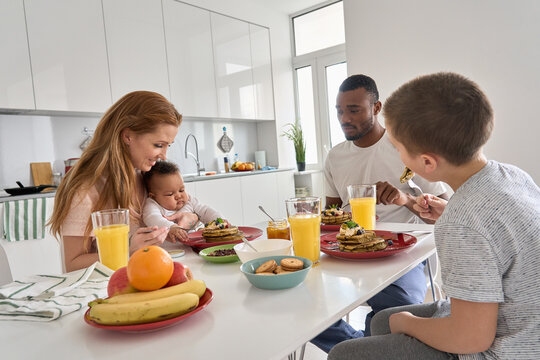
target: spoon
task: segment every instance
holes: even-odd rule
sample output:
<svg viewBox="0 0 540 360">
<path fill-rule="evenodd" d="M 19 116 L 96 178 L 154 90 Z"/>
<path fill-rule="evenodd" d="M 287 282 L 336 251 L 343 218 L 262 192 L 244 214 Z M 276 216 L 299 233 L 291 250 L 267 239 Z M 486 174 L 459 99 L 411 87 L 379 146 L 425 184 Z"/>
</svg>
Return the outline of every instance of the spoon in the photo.
<svg viewBox="0 0 540 360">
<path fill-rule="evenodd" d="M 248 240 L 243 236 L 242 237 L 242 241 L 247 245 L 253 250 L 256 252 L 258 252 L 258 250 L 250 244 Z"/>
<path fill-rule="evenodd" d="M 263 207 L 259 205 L 259 209 L 265 214 L 274 222 L 275 222 L 274 218 L 273 218 L 265 211 Z"/>
</svg>

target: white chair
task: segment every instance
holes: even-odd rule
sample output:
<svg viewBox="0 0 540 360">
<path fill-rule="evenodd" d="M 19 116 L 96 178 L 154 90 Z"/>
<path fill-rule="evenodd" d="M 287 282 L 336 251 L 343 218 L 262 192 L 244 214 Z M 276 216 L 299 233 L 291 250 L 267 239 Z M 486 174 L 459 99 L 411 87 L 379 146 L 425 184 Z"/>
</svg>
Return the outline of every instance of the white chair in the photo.
<svg viewBox="0 0 540 360">
<path fill-rule="evenodd" d="M 436 253 L 427 258 L 426 265 L 424 268 L 426 279 L 428 289 L 432 289 L 431 290 L 433 301 L 442 300 L 443 296 L 441 288 L 437 281 L 437 278 L 439 270 L 439 261 L 437 253 Z"/>
<path fill-rule="evenodd" d="M 0 286 L 10 283 L 13 281 L 12 274 L 10 268 L 10 267 L 6 253 L 2 245 L 0 245 Z"/>
</svg>

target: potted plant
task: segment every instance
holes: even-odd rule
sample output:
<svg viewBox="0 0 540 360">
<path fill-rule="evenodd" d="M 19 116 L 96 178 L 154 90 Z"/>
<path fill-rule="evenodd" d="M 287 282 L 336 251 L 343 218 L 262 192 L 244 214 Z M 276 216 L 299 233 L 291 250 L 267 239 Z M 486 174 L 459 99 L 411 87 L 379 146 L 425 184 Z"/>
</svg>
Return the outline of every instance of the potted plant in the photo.
<svg viewBox="0 0 540 360">
<path fill-rule="evenodd" d="M 290 123 L 286 124 L 289 128 L 283 132 L 282 136 L 285 136 L 293 142 L 295 150 L 297 166 L 299 171 L 305 171 L 305 154 L 306 146 L 301 125 L 299 119 L 296 119 L 294 124 Z"/>
</svg>

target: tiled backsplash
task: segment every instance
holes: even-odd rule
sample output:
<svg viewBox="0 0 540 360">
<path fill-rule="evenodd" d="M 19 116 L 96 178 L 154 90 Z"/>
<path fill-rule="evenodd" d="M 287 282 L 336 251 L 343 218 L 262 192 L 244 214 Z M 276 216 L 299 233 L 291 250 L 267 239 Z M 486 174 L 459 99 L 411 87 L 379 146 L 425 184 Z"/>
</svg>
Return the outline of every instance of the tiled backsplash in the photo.
<svg viewBox="0 0 540 360">
<path fill-rule="evenodd" d="M 34 162 L 51 162 L 53 166 L 53 172 L 64 172 L 64 159 L 79 157 L 82 152 L 78 146 L 87 138 L 82 132 L 84 128 L 95 129 L 100 118 L 86 117 L 60 116 L 0 115 L 0 188 L 15 187 L 16 181 L 20 181 L 25 185 L 33 185 L 29 163 Z M 259 150 L 258 131 L 257 126 L 269 126 L 253 122 L 230 122 L 217 120 L 201 119 L 194 120 L 187 118 L 182 122 L 174 144 L 170 148 L 168 154 L 169 160 L 176 162 L 184 174 L 196 173 L 196 165 L 194 160 L 190 157 L 186 159 L 184 155 L 185 138 L 192 132 L 196 137 L 199 149 L 199 156 L 205 169 L 217 171 L 223 166 L 223 158 L 225 154 L 218 149 L 217 144 L 223 133 L 222 128 L 226 126 L 228 135 L 234 142 L 234 146 L 230 153 L 231 157 L 238 153 L 241 161 L 254 161 L 254 152 Z M 191 139 L 187 150 L 194 153 L 196 149 Z M 271 149 L 261 148 L 269 153 Z"/>
</svg>

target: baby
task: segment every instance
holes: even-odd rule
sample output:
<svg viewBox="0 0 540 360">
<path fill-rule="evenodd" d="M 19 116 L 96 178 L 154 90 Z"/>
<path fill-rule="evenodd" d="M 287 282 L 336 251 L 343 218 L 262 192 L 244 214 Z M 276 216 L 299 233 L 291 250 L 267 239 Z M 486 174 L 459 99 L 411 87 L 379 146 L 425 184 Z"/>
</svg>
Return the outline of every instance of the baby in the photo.
<svg viewBox="0 0 540 360">
<path fill-rule="evenodd" d="M 158 161 L 150 170 L 144 174 L 144 180 L 148 193 L 148 197 L 143 208 L 143 221 L 148 226 L 169 227 L 169 231 L 167 240 L 174 243 L 175 241 L 185 242 L 188 238 L 187 232 L 195 230 L 203 223 L 207 223 L 221 216 L 218 212 L 207 206 L 202 204 L 194 197 L 186 193 L 183 180 L 177 166 L 171 162 L 163 161 Z"/>
</svg>

